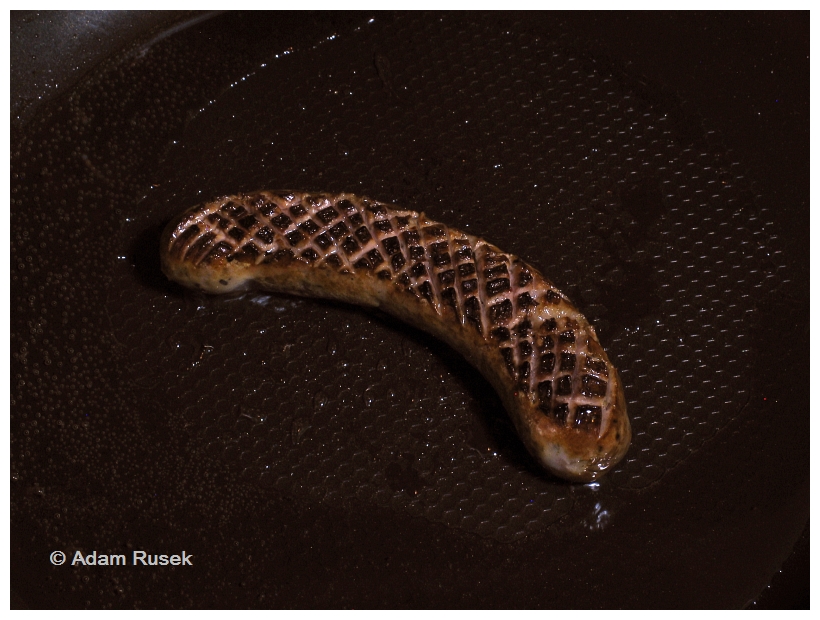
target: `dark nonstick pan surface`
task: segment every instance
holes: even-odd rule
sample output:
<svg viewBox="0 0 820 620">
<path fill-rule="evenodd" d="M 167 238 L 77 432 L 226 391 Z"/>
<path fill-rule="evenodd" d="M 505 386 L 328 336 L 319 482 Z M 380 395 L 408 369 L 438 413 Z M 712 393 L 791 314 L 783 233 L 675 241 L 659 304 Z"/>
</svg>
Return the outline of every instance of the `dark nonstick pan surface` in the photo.
<svg viewBox="0 0 820 620">
<path fill-rule="evenodd" d="M 58 97 L 32 108 L 15 124 L 12 143 L 11 336 L 11 559 L 14 605 L 37 607 L 732 607 L 808 604 L 809 425 L 808 406 L 808 14 L 229 14 L 157 37 L 155 31 L 109 55 Z M 232 298 L 198 297 L 168 282 L 159 270 L 158 235 L 176 212 L 213 196 L 263 188 L 350 191 L 411 208 L 486 239 L 534 264 L 572 298 L 593 324 L 623 379 L 635 438 L 625 461 L 598 484 L 573 486 L 542 473 L 527 456 L 491 387 L 461 357 L 422 333 L 350 306 L 263 294 Z M 83 554 L 190 553 L 193 567 L 69 566 L 77 550 Z M 70 558 L 62 567 L 48 562 L 55 549 Z M 772 579 L 785 564 L 791 583 Z"/>
</svg>

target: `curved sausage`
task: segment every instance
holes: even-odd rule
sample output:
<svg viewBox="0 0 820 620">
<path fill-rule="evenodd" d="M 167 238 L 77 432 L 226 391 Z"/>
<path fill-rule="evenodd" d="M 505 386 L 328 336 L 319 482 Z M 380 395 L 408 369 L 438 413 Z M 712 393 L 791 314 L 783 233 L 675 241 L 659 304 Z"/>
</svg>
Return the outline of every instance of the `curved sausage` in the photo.
<svg viewBox="0 0 820 620">
<path fill-rule="evenodd" d="M 549 472 L 572 481 L 591 481 L 601 476 L 624 456 L 632 437 L 621 382 L 589 323 L 562 293 L 531 266 L 481 239 L 430 220 L 424 215 L 349 194 L 304 193 L 287 191 L 264 191 L 224 197 L 189 209 L 167 225 L 161 241 L 162 269 L 171 280 L 212 294 L 255 288 L 290 294 L 338 300 L 382 310 L 447 342 L 476 367 L 497 390 L 526 448 Z"/>
</svg>

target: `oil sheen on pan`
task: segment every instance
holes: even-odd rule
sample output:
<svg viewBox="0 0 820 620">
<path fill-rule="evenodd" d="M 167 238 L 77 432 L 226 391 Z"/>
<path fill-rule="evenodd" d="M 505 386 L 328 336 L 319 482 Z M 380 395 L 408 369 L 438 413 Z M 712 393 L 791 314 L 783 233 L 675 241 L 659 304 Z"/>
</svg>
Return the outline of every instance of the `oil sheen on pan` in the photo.
<svg viewBox="0 0 820 620">
<path fill-rule="evenodd" d="M 589 323 L 562 293 L 531 266 L 481 239 L 427 219 L 425 215 L 349 194 L 335 195 L 289 191 L 262 191 L 223 197 L 187 210 L 167 225 L 160 245 L 163 270 L 169 278 L 191 288 L 217 294 L 253 289 L 336 300 L 382 310 L 445 341 L 475 366 L 496 389 L 529 453 L 551 473 L 571 481 L 595 481 L 624 457 L 632 437 L 621 382 Z"/>
</svg>

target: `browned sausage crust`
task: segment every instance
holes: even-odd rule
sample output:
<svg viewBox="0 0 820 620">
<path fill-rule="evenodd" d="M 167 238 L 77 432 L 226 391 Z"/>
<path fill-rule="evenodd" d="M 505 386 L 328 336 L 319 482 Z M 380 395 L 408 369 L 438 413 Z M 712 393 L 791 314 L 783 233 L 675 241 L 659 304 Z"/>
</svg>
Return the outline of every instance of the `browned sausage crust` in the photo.
<svg viewBox="0 0 820 620">
<path fill-rule="evenodd" d="M 333 299 L 381 309 L 444 340 L 482 372 L 498 392 L 529 452 L 552 473 L 571 481 L 590 481 L 599 477 L 623 457 L 632 438 L 621 383 L 589 323 L 553 284 L 525 262 L 478 238 L 430 220 L 421 214 L 348 194 L 335 195 L 284 191 L 264 191 L 225 197 L 187 210 L 167 226 L 160 244 L 164 274 L 183 285 L 215 294 L 254 288 L 297 295 Z"/>
</svg>

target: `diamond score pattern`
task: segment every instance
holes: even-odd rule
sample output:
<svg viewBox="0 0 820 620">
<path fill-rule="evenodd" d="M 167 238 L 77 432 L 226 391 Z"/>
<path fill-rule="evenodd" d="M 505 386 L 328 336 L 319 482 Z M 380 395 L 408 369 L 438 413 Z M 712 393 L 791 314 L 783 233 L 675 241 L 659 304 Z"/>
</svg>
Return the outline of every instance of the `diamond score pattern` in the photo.
<svg viewBox="0 0 820 620">
<path fill-rule="evenodd" d="M 385 282 L 385 286 L 398 286 L 421 303 L 431 304 L 438 315 L 446 315 L 466 329 L 476 329 L 483 337 L 497 344 L 516 388 L 529 394 L 533 403 L 557 425 L 575 427 L 597 435 L 602 423 L 603 400 L 607 393 L 608 371 L 605 361 L 586 352 L 589 335 L 572 316 L 568 300 L 524 262 L 479 239 L 427 220 L 424 216 L 351 195 L 301 194 L 290 192 L 263 192 L 227 197 L 198 207 L 182 218 L 169 252 L 174 259 L 203 266 L 220 259 L 255 264 L 292 264 L 295 269 L 330 268 L 342 275 L 365 272 Z M 535 311 L 541 304 L 553 307 L 558 317 L 542 320 Z"/>
</svg>

